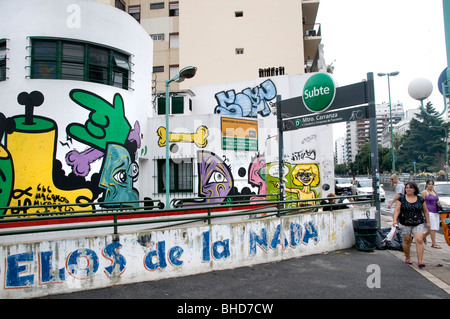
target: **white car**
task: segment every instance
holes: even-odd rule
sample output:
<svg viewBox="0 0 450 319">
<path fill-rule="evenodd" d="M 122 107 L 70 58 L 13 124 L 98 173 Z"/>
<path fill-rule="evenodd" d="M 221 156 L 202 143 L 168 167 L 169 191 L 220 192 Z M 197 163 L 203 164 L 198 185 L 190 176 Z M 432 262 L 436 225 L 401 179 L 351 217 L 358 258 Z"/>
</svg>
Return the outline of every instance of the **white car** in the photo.
<svg viewBox="0 0 450 319">
<path fill-rule="evenodd" d="M 373 193 L 372 180 L 370 179 L 359 179 L 361 180 L 356 180 L 356 181 L 352 189 L 352 194 L 355 195 L 372 195 Z M 380 201 L 383 202 L 385 201 L 385 193 L 384 189 L 383 189 L 380 184 L 379 189 Z M 361 197 L 357 199 L 363 199 L 365 198 Z"/>
<path fill-rule="evenodd" d="M 336 178 L 335 181 L 335 193 L 336 195 L 340 195 L 344 193 L 344 192 L 348 192 L 351 193 L 352 185 L 351 180 L 348 178 Z"/>
</svg>

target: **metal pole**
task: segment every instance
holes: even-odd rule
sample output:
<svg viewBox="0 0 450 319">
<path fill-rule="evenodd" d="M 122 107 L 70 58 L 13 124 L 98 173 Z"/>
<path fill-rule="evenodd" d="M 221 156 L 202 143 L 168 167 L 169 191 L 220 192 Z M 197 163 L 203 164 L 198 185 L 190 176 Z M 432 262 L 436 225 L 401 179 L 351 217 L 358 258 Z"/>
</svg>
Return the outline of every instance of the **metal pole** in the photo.
<svg viewBox="0 0 450 319">
<path fill-rule="evenodd" d="M 170 200 L 169 202 L 170 194 L 170 170 L 169 165 L 170 167 L 169 160 L 169 112 L 170 108 L 169 85 L 172 80 L 167 80 L 165 83 L 165 121 L 166 135 L 165 133 L 166 139 L 165 149 L 166 153 L 165 166 L 166 173 L 165 176 L 165 186 L 166 200 L 166 204 L 165 208 L 169 210 L 169 206 Z"/>
<path fill-rule="evenodd" d="M 390 83 L 390 74 L 387 74 L 388 82 L 389 103 L 390 113 L 390 127 L 391 143 L 391 147 L 392 165 L 392 173 L 395 173 L 395 157 L 394 148 L 393 129 L 392 110 L 391 100 Z"/>
<path fill-rule="evenodd" d="M 283 176 L 284 166 L 283 162 L 284 152 L 283 129 L 282 125 L 283 126 L 281 114 L 281 96 L 277 94 L 276 98 L 277 106 L 277 117 L 278 139 L 278 147 L 279 151 L 278 153 L 279 159 L 278 163 L 279 173 L 280 197 L 280 201 L 284 201 L 284 183 Z M 284 208 L 284 203 L 283 206 Z"/>
<path fill-rule="evenodd" d="M 379 186 L 379 178 L 378 147 L 377 126 L 376 119 L 374 83 L 374 77 L 373 73 L 367 73 L 367 94 L 368 100 L 369 122 L 370 124 L 369 131 L 371 150 L 371 157 L 372 179 L 372 183 L 374 198 L 374 202 L 376 209 L 376 213 L 378 221 L 378 227 L 381 228 L 381 214 L 380 209 Z"/>
</svg>

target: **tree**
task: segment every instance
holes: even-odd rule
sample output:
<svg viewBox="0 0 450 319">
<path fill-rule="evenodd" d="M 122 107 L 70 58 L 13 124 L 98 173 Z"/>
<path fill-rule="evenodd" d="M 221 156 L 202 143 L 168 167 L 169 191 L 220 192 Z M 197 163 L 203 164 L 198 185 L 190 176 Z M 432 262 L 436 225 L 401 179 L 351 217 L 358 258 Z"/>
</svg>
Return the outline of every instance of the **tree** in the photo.
<svg viewBox="0 0 450 319">
<path fill-rule="evenodd" d="M 445 152 L 445 147 L 443 141 L 444 134 L 442 129 L 436 128 L 430 128 L 430 126 L 441 126 L 446 127 L 442 119 L 437 117 L 428 115 L 429 114 L 435 115 L 437 112 L 433 107 L 431 102 L 427 102 L 426 108 L 427 114 L 422 110 L 416 119 L 411 120 L 409 129 L 404 136 L 401 144 L 397 152 L 397 168 L 407 171 L 413 171 L 413 161 L 416 161 L 416 168 L 419 171 L 434 171 L 438 169 L 438 164 L 439 160 Z"/>
</svg>

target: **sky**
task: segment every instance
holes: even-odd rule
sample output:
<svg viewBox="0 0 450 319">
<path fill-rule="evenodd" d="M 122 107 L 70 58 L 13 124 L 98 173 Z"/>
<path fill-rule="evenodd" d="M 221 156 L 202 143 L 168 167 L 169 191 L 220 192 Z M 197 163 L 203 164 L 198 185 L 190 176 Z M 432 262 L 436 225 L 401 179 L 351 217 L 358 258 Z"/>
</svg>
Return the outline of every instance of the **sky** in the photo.
<svg viewBox="0 0 450 319">
<path fill-rule="evenodd" d="M 321 24 L 322 41 L 326 65 L 333 62 L 334 70 L 333 76 L 339 86 L 355 83 L 367 78 L 367 73 L 373 72 L 375 79 L 375 102 L 379 104 L 389 101 L 387 76 L 378 78 L 377 73 L 387 73 L 399 71 L 399 75 L 390 78 L 391 103 L 402 102 L 405 110 L 420 107 L 420 102 L 410 97 L 408 91 L 409 84 L 416 78 L 425 78 L 432 82 L 433 91 L 430 97 L 424 102 L 430 101 L 440 114 L 444 108 L 444 100 L 438 89 L 437 85 L 439 76 L 447 66 L 447 58 L 442 0 L 321 0 L 316 21 Z M 333 126 L 334 141 L 345 134 L 344 122 Z"/>
</svg>

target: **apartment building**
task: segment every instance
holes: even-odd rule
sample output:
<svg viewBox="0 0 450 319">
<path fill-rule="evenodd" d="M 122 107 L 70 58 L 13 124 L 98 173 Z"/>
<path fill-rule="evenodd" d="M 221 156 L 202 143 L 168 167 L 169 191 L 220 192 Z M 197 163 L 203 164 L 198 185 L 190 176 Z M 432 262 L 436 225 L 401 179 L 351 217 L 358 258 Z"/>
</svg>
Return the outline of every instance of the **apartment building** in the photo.
<svg viewBox="0 0 450 319">
<path fill-rule="evenodd" d="M 198 68 L 195 78 L 185 83 L 171 83 L 171 90 L 178 90 L 200 85 L 248 80 L 260 77 L 300 74 L 317 71 L 323 67 L 320 57 L 319 48 L 321 37 L 320 23 L 315 22 L 320 0 L 283 0 L 283 4 L 272 0 L 229 0 L 225 1 L 219 0 L 98 0 L 116 7 L 127 12 L 135 18 L 152 37 L 154 41 L 153 86 L 153 93 L 164 92 L 165 81 L 171 79 L 181 68 L 192 65 Z"/>
<path fill-rule="evenodd" d="M 360 148 L 365 142 L 369 140 L 369 120 L 359 120 L 361 121 L 347 122 L 346 125 L 346 143 L 347 157 L 348 161 L 354 161 L 356 156 L 358 153 Z M 378 144 L 379 144 L 385 147 L 390 147 L 390 133 L 389 136 L 389 140 L 386 140 L 386 135 L 382 133 L 387 129 L 390 131 L 390 117 L 391 111 L 388 103 L 376 104 L 376 112 L 377 134 Z M 403 104 L 399 102 L 392 104 L 392 115 L 393 125 L 399 122 L 405 118 L 405 114 Z"/>
</svg>

